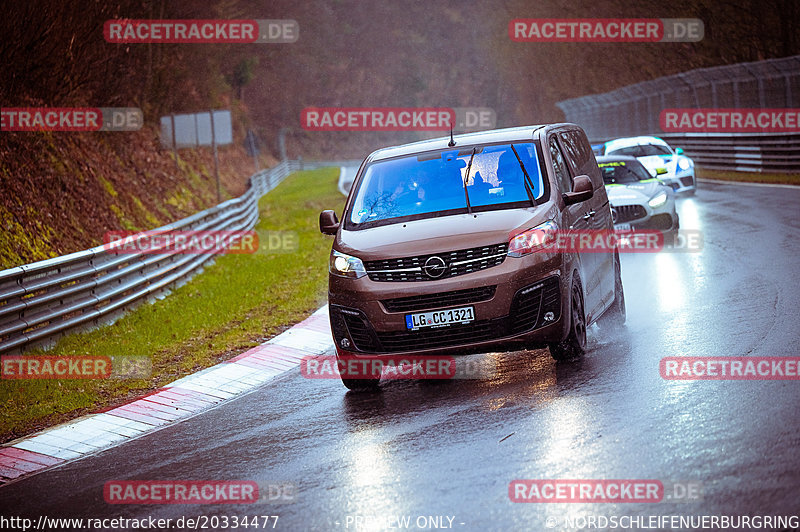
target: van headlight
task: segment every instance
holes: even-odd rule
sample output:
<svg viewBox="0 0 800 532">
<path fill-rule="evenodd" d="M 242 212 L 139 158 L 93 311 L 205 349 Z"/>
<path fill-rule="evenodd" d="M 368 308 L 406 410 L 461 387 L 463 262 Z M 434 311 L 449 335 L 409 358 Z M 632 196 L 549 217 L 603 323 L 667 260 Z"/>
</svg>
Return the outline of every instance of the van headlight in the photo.
<svg viewBox="0 0 800 532">
<path fill-rule="evenodd" d="M 510 239 L 507 254 L 512 257 L 520 257 L 534 252 L 538 250 L 550 248 L 557 239 L 558 227 L 554 221 L 548 221 L 518 234 Z"/>
<path fill-rule="evenodd" d="M 366 275 L 367 273 L 361 259 L 333 250 L 330 257 L 329 266 L 329 272 L 333 274 L 345 277 L 357 279 Z"/>
<path fill-rule="evenodd" d="M 648 205 L 653 208 L 659 207 L 665 204 L 668 196 L 665 192 L 660 192 L 648 201 Z"/>
</svg>

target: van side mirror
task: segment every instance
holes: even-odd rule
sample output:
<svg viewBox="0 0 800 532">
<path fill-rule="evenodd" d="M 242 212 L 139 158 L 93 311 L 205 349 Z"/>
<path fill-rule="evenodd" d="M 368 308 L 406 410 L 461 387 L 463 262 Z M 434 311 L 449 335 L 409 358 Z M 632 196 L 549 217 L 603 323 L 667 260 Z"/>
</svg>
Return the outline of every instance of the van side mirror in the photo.
<svg viewBox="0 0 800 532">
<path fill-rule="evenodd" d="M 335 235 L 339 229 L 340 223 L 334 210 L 323 210 L 319 216 L 319 224 L 321 233 L 328 235 Z"/>
<path fill-rule="evenodd" d="M 564 193 L 561 195 L 566 205 L 570 205 L 588 200 L 593 196 L 593 187 L 589 177 L 586 175 L 580 175 L 573 178 L 573 188 L 572 192 Z"/>
<path fill-rule="evenodd" d="M 679 147 L 680 148 L 676 148 L 675 153 L 678 155 L 683 155 L 684 151 L 683 149 Z"/>
</svg>

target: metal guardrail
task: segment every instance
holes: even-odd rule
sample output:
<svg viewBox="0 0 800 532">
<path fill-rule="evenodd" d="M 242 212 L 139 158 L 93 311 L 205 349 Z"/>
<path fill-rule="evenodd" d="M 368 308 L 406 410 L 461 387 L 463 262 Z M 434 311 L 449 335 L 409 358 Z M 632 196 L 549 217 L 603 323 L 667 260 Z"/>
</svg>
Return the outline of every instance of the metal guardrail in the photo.
<svg viewBox="0 0 800 532">
<path fill-rule="evenodd" d="M 774 134 L 666 134 L 657 135 L 674 147 L 682 147 L 688 157 L 692 158 L 696 165 L 709 169 L 751 172 L 800 172 L 800 132 L 796 133 Z"/>
<path fill-rule="evenodd" d="M 27 347 L 51 343 L 68 331 L 100 325 L 114 319 L 138 304 L 188 280 L 207 262 L 215 258 L 216 254 L 116 254 L 103 245 L 71 254 L 0 271 L 0 353 L 20 352 Z M 247 192 L 241 196 L 154 230 L 159 232 L 176 231 L 235 231 L 253 229 L 258 219 L 258 200 L 295 170 L 325 165 L 320 163 L 303 163 L 299 161 L 285 161 L 273 168 L 261 171 L 250 177 Z"/>
<path fill-rule="evenodd" d="M 796 133 L 720 133 L 716 134 L 706 133 L 685 133 L 679 134 L 651 133 L 653 135 L 663 139 L 674 148 L 679 147 L 700 167 L 715 170 L 729 170 L 747 172 L 759 172 L 796 173 L 800 172 L 800 132 Z M 601 140 L 593 140 L 592 144 L 601 143 L 611 139 L 606 138 Z"/>
<path fill-rule="evenodd" d="M 800 172 L 800 132 L 774 133 L 661 133 L 660 112 L 669 108 L 793 108 L 798 106 L 800 90 L 800 55 L 782 58 L 697 69 L 630 85 L 606 93 L 589 95 L 561 101 L 556 104 L 564 113 L 567 121 L 581 125 L 592 139 L 606 139 L 642 135 L 654 135 L 665 139 L 670 145 L 682 147 L 699 166 L 711 169 L 757 172 Z"/>
<path fill-rule="evenodd" d="M 625 86 L 609 92 L 584 96 L 561 101 L 555 104 L 564 112 L 567 121 L 580 124 L 591 138 L 608 138 L 632 136 L 660 131 L 660 114 L 662 110 L 672 108 L 792 108 L 798 106 L 800 91 L 800 55 L 783 58 L 697 69 Z"/>
</svg>

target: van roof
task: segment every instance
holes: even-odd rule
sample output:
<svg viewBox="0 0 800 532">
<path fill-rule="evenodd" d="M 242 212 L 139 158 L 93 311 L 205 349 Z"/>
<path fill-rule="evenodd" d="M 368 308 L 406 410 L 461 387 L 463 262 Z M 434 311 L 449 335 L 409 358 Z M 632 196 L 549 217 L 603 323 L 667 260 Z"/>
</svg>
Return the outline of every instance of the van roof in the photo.
<svg viewBox="0 0 800 532">
<path fill-rule="evenodd" d="M 552 124 L 532 125 L 490 130 L 454 135 L 455 148 L 465 145 L 486 144 L 508 141 L 531 141 L 536 131 L 544 127 L 573 126 L 575 124 L 562 123 Z M 449 149 L 450 135 L 447 136 L 379 149 L 371 153 L 367 161 L 381 160 L 394 157 L 431 151 Z"/>
</svg>

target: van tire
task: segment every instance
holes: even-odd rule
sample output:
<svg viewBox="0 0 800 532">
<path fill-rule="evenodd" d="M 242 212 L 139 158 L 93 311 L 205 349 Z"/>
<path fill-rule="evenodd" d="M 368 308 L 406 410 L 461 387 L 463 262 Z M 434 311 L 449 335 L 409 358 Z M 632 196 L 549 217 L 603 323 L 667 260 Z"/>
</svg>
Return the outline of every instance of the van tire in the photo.
<svg viewBox="0 0 800 532">
<path fill-rule="evenodd" d="M 583 296 L 580 279 L 576 276 L 573 281 L 570 293 L 570 306 L 568 315 L 569 319 L 569 332 L 566 338 L 562 342 L 550 344 L 549 349 L 552 357 L 557 361 L 563 361 L 576 358 L 580 356 L 585 352 L 586 344 L 586 322 Z"/>
</svg>

